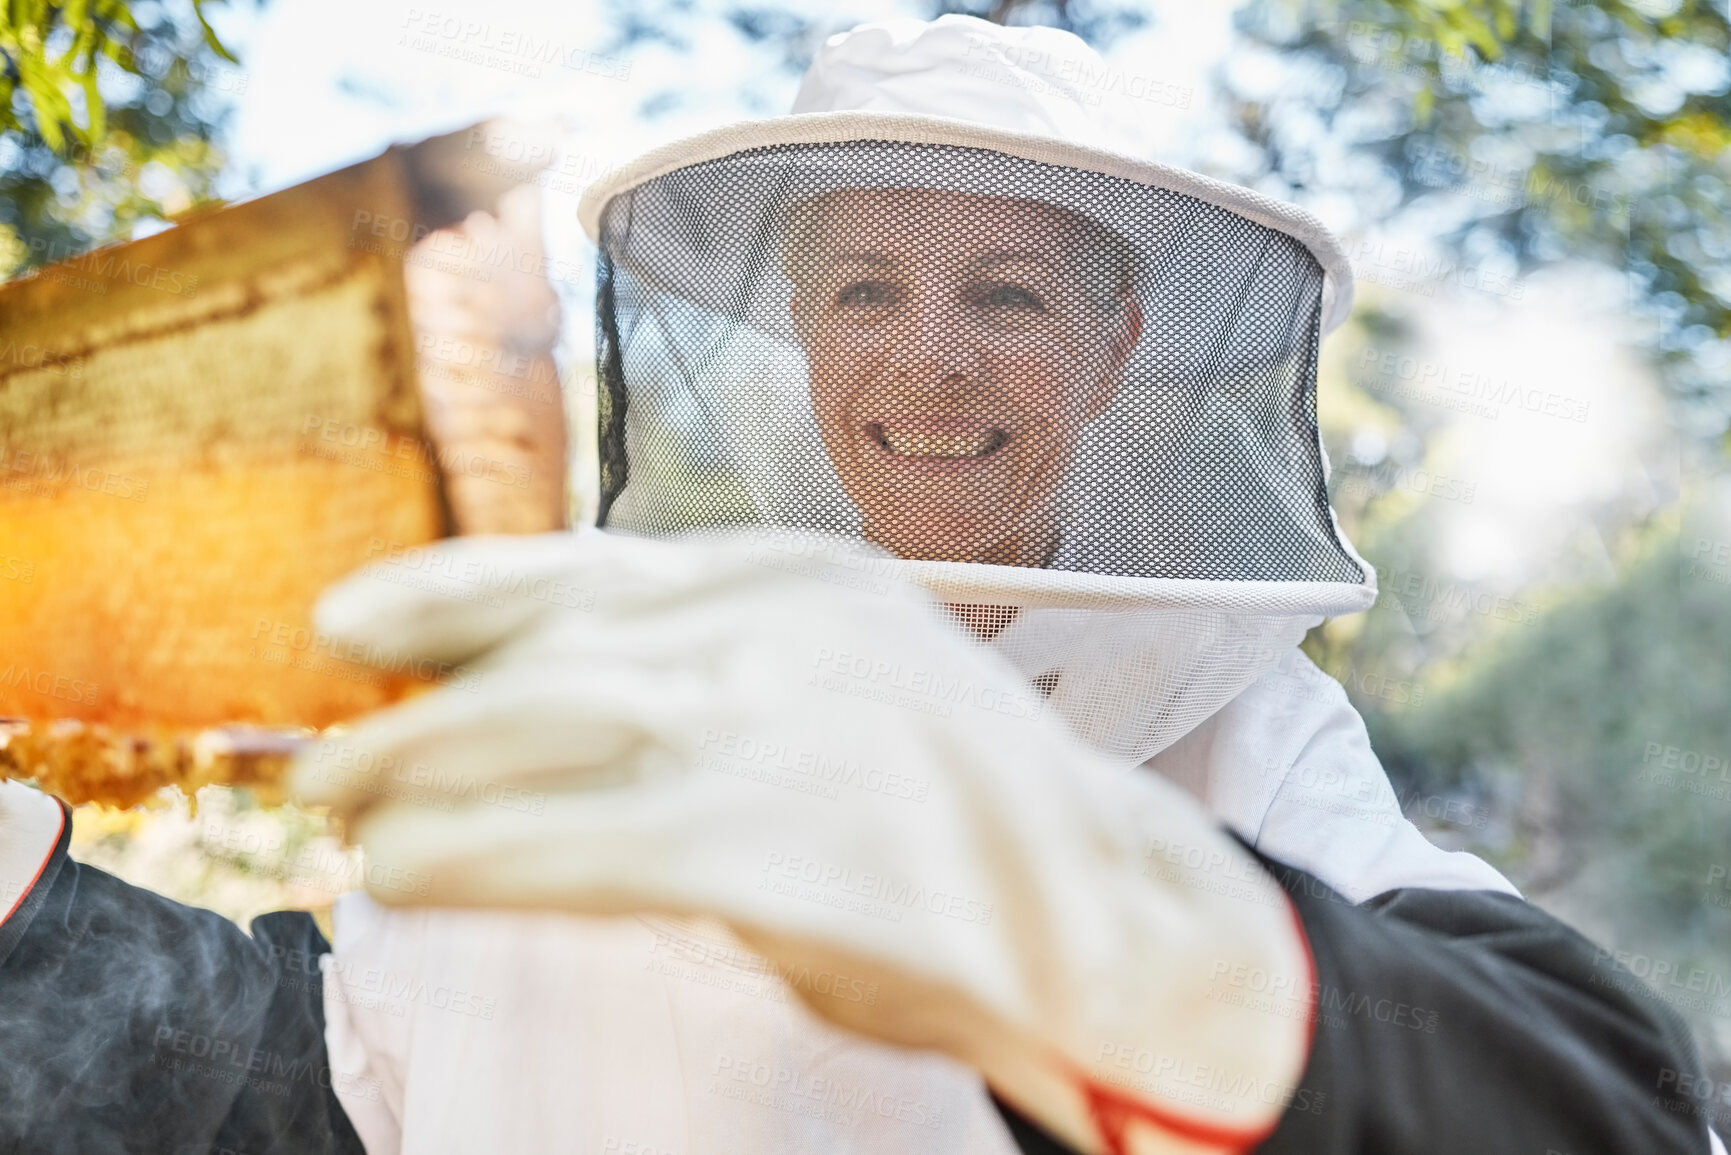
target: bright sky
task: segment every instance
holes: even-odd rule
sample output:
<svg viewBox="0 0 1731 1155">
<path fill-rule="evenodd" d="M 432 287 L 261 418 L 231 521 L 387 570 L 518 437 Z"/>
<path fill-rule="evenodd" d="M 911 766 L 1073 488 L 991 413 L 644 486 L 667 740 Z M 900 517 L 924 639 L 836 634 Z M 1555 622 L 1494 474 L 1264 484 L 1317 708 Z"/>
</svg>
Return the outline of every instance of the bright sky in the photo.
<svg viewBox="0 0 1731 1155">
<path fill-rule="evenodd" d="M 271 191 L 377 153 L 394 141 L 413 140 L 501 113 L 560 124 L 565 148 L 590 178 L 662 142 L 744 118 L 783 112 L 798 83 L 712 13 L 691 24 L 692 52 L 642 46 L 627 61 L 594 57 L 605 35 L 596 0 L 462 0 L 421 6 L 374 0 L 278 0 L 256 17 L 231 15 L 217 26 L 240 50 L 246 71 L 233 126 L 230 195 Z M 1533 580 L 1554 579 L 1559 556 L 1593 567 L 1592 529 L 1581 514 L 1606 493 L 1663 486 L 1652 465 L 1663 431 L 1645 372 L 1624 344 L 1633 334 L 1615 288 L 1563 274 L 1520 286 L 1520 291 L 1489 293 L 1446 282 L 1416 305 L 1423 357 L 1458 381 L 1462 373 L 1579 401 L 1583 421 L 1526 413 L 1502 403 L 1495 418 L 1437 409 L 1447 426 L 1438 443 L 1452 470 L 1477 486 L 1475 500 L 1447 510 L 1444 529 L 1453 576 L 1513 589 Z M 1113 45 L 1111 61 L 1190 93 L 1189 108 L 1162 109 L 1140 101 L 1133 126 L 1152 158 L 1215 169 L 1225 136 L 1209 77 L 1224 66 L 1253 81 L 1257 60 L 1232 53 L 1231 4 L 1149 0 L 1154 25 Z M 1355 205 L 1312 205 L 1330 224 L 1347 230 L 1348 249 L 1387 295 L 1390 291 L 1384 254 L 1425 239 L 1356 234 Z M 835 23 L 913 14 L 912 0 L 799 0 Z M 592 258 L 575 220 L 576 193 L 554 193 L 547 214 L 550 249 Z M 580 362 L 591 336 L 586 285 L 569 290 L 568 345 Z M 511 48 L 527 35 L 557 41 L 581 66 L 531 65 Z M 663 89 L 682 92 L 683 102 L 645 115 L 644 102 Z"/>
<path fill-rule="evenodd" d="M 219 26 L 241 46 L 248 76 L 231 145 L 238 160 L 258 175 L 257 188 L 272 189 L 374 153 L 393 140 L 413 139 L 499 112 L 557 117 L 584 149 L 599 156 L 628 156 L 670 139 L 745 117 L 778 114 L 790 104 L 797 81 L 773 68 L 771 57 L 748 43 L 700 2 L 703 15 L 688 25 L 695 50 L 680 53 L 652 44 L 632 53 L 625 79 L 598 74 L 613 70 L 598 61 L 595 73 L 541 64 L 531 76 L 510 69 L 511 51 L 498 47 L 526 34 L 582 52 L 601 48 L 606 31 L 594 0 L 471 0 L 416 6 L 385 0 L 298 0 L 266 6 L 260 18 L 238 15 Z M 1111 56 L 1206 99 L 1208 71 L 1227 53 L 1231 6 L 1149 0 L 1155 26 L 1116 43 Z M 803 7 L 842 27 L 857 21 L 915 14 L 916 4 L 902 0 L 794 0 L 786 7 Z M 1140 123 L 1152 146 L 1171 146 L 1199 125 L 1194 109 L 1161 116 L 1158 108 Z M 690 94 L 682 106 L 648 120 L 636 114 L 648 96 L 670 86 Z"/>
</svg>

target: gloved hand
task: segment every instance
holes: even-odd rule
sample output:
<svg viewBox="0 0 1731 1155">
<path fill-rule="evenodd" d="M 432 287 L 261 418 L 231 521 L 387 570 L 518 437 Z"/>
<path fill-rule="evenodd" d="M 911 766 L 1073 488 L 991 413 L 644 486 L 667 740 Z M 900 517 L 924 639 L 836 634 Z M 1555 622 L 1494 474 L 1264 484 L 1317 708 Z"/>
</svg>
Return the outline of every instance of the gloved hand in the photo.
<svg viewBox="0 0 1731 1155">
<path fill-rule="evenodd" d="M 303 756 L 293 784 L 305 802 L 335 806 L 370 853 L 369 887 L 380 901 L 614 912 L 641 910 L 716 914 L 788 974 L 845 973 L 879 985 L 874 1006 L 850 989 L 795 988 L 820 1015 L 882 1041 L 942 1050 L 976 1067 L 1001 1097 L 1081 1151 L 1240 1151 L 1271 1130 L 1307 1057 L 1311 961 L 1285 896 L 1186 794 L 1146 772 L 1115 769 L 1070 734 L 1034 690 L 922 593 L 887 579 L 876 561 L 824 540 L 668 542 L 593 533 L 457 540 L 346 580 L 320 603 L 318 628 L 381 653 L 465 664 L 479 676 L 379 713 Z M 1241 1004 L 1246 976 L 1284 985 L 1297 1003 L 1288 1016 Z"/>
<path fill-rule="evenodd" d="M 540 187 L 525 183 L 499 194 L 493 212 L 474 211 L 462 221 L 431 233 L 416 243 L 402 264 L 426 425 L 435 447 L 454 521 L 462 533 L 534 533 L 566 525 L 566 422 L 553 351 L 559 328 L 559 300 L 544 275 Z M 443 183 L 464 172 L 445 170 L 438 179 Z M 490 126 L 477 132 L 511 132 L 517 130 Z"/>
</svg>

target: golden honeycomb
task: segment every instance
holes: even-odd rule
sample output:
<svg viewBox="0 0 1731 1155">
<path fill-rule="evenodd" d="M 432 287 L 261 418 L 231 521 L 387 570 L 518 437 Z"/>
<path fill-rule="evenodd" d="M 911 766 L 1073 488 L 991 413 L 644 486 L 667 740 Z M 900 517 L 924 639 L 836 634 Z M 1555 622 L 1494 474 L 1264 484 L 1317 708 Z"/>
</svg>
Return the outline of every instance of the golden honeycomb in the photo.
<svg viewBox="0 0 1731 1155">
<path fill-rule="evenodd" d="M 521 532 L 555 528 L 563 519 L 563 424 L 550 357 L 542 354 L 545 389 L 499 388 L 470 370 L 454 403 L 450 372 L 429 383 L 437 437 L 428 433 L 416 355 L 418 332 L 404 274 L 420 242 L 498 200 L 507 187 L 440 186 L 428 156 L 458 160 L 473 131 L 422 143 L 261 199 L 198 215 L 152 237 L 96 251 L 0 287 L 0 775 L 30 777 L 68 800 L 133 805 L 164 785 L 232 781 L 268 789 L 299 732 L 307 734 L 396 700 L 418 685 L 413 673 L 377 669 L 312 628 L 312 607 L 321 589 L 358 567 L 460 528 Z M 474 342 L 513 340 L 488 328 L 504 312 L 487 301 L 508 287 L 458 269 L 446 275 L 415 270 L 422 293 L 444 293 L 459 306 L 418 310 Z M 449 472 L 453 444 L 467 465 L 483 442 L 497 487 Z M 557 429 L 558 438 L 500 440 L 498 429 Z"/>
</svg>

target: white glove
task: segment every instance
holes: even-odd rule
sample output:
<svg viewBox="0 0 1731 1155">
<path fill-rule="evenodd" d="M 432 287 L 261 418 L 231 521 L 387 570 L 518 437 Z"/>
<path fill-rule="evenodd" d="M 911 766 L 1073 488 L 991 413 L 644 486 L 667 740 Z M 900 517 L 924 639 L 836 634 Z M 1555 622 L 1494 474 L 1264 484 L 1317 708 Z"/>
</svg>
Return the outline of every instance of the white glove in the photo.
<svg viewBox="0 0 1731 1155">
<path fill-rule="evenodd" d="M 1307 1057 L 1311 991 L 1309 954 L 1285 896 L 1188 796 L 1149 773 L 1114 769 L 1043 711 L 1039 694 L 921 593 L 887 580 L 872 560 L 825 541 L 826 562 L 791 543 L 653 541 L 595 533 L 457 540 L 344 581 L 319 606 L 318 628 L 380 652 L 469 665 L 479 677 L 385 711 L 303 756 L 294 784 L 304 801 L 335 806 L 370 853 L 369 888 L 380 901 L 614 912 L 649 910 L 717 915 L 780 967 L 855 975 L 880 987 L 876 1005 L 795 984 L 818 1014 L 879 1040 L 944 1051 L 977 1068 L 998 1094 L 1080 1151 L 1243 1151 L 1273 1128 Z M 1287 991 L 1291 1014 L 1243 1004 L 1246 985 Z"/>
</svg>

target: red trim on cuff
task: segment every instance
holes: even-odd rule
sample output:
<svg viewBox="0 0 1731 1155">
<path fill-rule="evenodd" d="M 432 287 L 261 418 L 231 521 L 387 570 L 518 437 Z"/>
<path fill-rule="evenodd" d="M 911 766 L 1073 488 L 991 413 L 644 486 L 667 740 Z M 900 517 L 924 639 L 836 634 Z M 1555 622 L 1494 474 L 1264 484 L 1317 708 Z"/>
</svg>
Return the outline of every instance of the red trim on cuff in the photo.
<svg viewBox="0 0 1731 1155">
<path fill-rule="evenodd" d="M 1097 1082 L 1077 1070 L 1075 1076 L 1093 1122 L 1108 1155 L 1127 1155 L 1130 1124 L 1141 1121 L 1182 1137 L 1218 1147 L 1232 1155 L 1245 1155 L 1266 1140 L 1279 1125 L 1280 1116 L 1263 1126 L 1252 1129 L 1225 1126 L 1196 1120 L 1161 1108 L 1110 1085 Z M 1317 1012 L 1317 976 L 1312 948 L 1295 903 L 1282 894 L 1303 952 L 1306 980 L 1302 987 L 1308 1004 L 1304 1018 L 1306 1028 L 1304 1052 L 1307 1064 L 1315 1039 Z"/>
<path fill-rule="evenodd" d="M 0 926 L 4 924 L 18 909 L 32 892 L 46 867 L 51 860 L 64 832 L 67 819 L 67 810 L 62 806 L 56 806 L 59 811 L 59 824 L 46 854 L 27 884 L 23 886 L 16 899 L 0 918 Z"/>
<path fill-rule="evenodd" d="M 1233 1155 L 1246 1155 L 1273 1131 L 1273 1124 L 1252 1129 L 1225 1126 L 1198 1121 L 1160 1108 L 1112 1087 L 1083 1077 L 1079 1084 L 1092 1120 L 1108 1155 L 1127 1155 L 1130 1125 L 1135 1122 L 1144 1122 L 1181 1137 L 1209 1144 Z"/>
</svg>

